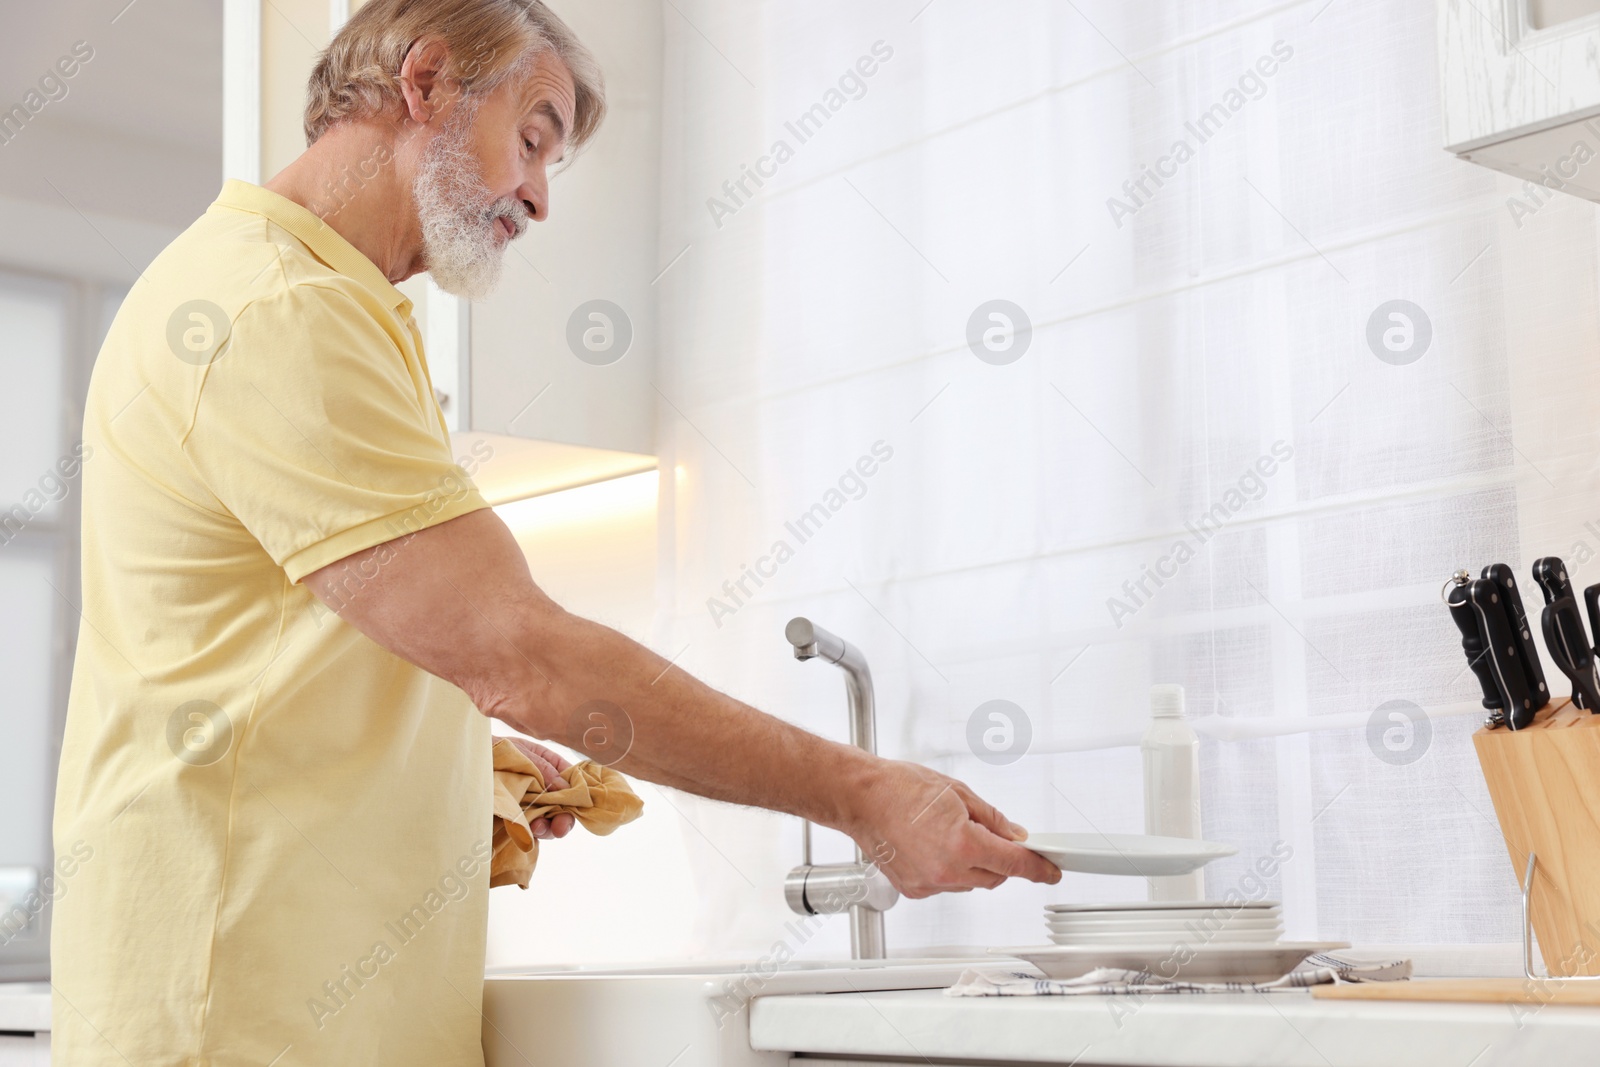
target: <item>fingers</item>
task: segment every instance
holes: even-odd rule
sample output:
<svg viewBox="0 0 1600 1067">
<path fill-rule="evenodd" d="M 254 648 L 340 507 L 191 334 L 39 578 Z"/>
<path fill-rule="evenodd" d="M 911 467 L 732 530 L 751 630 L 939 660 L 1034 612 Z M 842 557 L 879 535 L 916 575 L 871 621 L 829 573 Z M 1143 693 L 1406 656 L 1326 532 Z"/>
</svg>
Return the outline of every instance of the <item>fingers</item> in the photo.
<svg viewBox="0 0 1600 1067">
<path fill-rule="evenodd" d="M 568 783 L 560 773 L 559 769 L 543 756 L 536 753 L 527 753 L 529 760 L 534 763 L 545 783 L 545 792 L 559 791 L 568 787 Z"/>
<path fill-rule="evenodd" d="M 954 788 L 967 807 L 971 820 L 969 824 L 976 851 L 972 858 L 973 867 L 1002 882 L 1009 877 L 1018 877 L 1045 884 L 1057 884 L 1061 878 L 1061 869 L 1015 841 L 1026 840 L 1027 830 L 1010 820 L 991 804 L 975 793 L 964 783 L 956 782 Z M 988 888 L 994 887 L 980 881 L 973 884 Z"/>
<path fill-rule="evenodd" d="M 973 821 L 991 833 L 979 846 L 985 850 L 985 858 L 976 864 L 978 868 L 1008 877 L 1019 877 L 1046 884 L 1057 884 L 1061 878 L 1061 869 L 1027 848 L 1013 842 L 1025 840 L 1027 836 L 1026 828 L 1011 821 L 962 782 L 956 788 L 967 805 Z"/>
<path fill-rule="evenodd" d="M 1044 884 L 1056 884 L 1062 879 L 1061 869 L 1022 845 L 1002 839 L 978 826 L 972 826 L 972 863 L 975 868 L 1004 878 L 1017 877 Z"/>
<path fill-rule="evenodd" d="M 572 767 L 572 763 L 559 753 L 542 745 L 535 744 L 534 746 L 555 768 L 558 773 L 562 774 Z"/>
<path fill-rule="evenodd" d="M 568 788 L 569 784 L 562 772 L 573 766 L 558 753 L 528 739 L 518 736 L 510 736 L 510 740 L 533 764 L 545 783 L 544 792 L 554 792 Z M 575 818 L 570 813 L 560 812 L 552 818 L 540 817 L 530 821 L 529 827 L 534 837 L 541 840 L 558 839 L 567 835 L 575 825 Z"/>
<path fill-rule="evenodd" d="M 900 892 L 909 899 L 921 899 L 942 893 L 968 892 L 975 888 L 995 889 L 1014 876 L 1046 884 L 1057 884 L 1062 878 L 1062 870 L 1020 845 L 1002 840 L 983 827 L 969 822 L 964 830 L 955 836 L 959 842 L 955 848 L 946 847 L 938 862 L 926 868 L 897 872 L 892 864 L 881 868 Z"/>
<path fill-rule="evenodd" d="M 1021 840 L 1026 838 L 1026 830 L 1018 824 L 1012 822 L 1002 814 L 999 810 L 979 796 L 963 783 L 956 783 L 956 790 L 966 804 L 971 819 L 1005 840 Z"/>
<path fill-rule="evenodd" d="M 567 788 L 569 784 L 564 776 L 563 772 L 571 768 L 571 763 L 554 751 L 540 744 L 519 736 L 510 736 L 510 740 L 538 769 L 546 784 L 545 791 L 554 791 Z"/>
<path fill-rule="evenodd" d="M 969 877 L 974 887 L 988 889 L 995 889 L 1006 881 L 1007 877 L 974 867 L 969 873 Z"/>
<path fill-rule="evenodd" d="M 575 819 L 570 813 L 560 812 L 552 819 L 544 817 L 537 818 L 530 823 L 530 829 L 534 837 L 542 840 L 563 838 L 572 830 L 575 824 Z"/>
<path fill-rule="evenodd" d="M 1020 843 L 1028 833 L 961 782 L 915 764 L 897 764 L 895 769 L 902 771 L 891 795 L 907 801 L 917 814 L 908 821 L 889 818 L 881 829 L 870 828 L 856 842 L 864 848 L 884 833 L 891 855 L 879 865 L 899 891 L 911 900 L 946 892 L 966 892 L 976 888 L 994 889 L 1012 877 L 1045 884 L 1058 884 L 1063 876 L 1059 868 Z M 903 804 L 889 805 L 896 814 Z"/>
</svg>

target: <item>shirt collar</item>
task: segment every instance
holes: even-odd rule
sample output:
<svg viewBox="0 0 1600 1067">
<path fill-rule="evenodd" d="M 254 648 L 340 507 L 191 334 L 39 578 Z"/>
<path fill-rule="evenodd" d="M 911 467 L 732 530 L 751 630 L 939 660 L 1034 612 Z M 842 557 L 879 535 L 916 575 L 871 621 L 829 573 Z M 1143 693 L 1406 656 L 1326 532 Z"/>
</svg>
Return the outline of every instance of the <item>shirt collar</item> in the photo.
<svg viewBox="0 0 1600 1067">
<path fill-rule="evenodd" d="M 405 316 L 411 312 L 411 301 L 390 282 L 376 265 L 322 219 L 305 207 L 265 188 L 236 179 L 227 179 L 215 203 L 222 206 L 261 215 L 290 232 L 318 258 L 335 270 L 367 287 L 381 302 Z"/>
</svg>

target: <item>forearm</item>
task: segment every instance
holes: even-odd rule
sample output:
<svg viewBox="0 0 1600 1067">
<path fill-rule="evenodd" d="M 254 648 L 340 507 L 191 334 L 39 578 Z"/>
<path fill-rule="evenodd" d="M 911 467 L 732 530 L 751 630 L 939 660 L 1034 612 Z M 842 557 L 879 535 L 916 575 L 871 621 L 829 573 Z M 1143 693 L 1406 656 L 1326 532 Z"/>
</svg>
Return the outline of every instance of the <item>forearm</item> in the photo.
<svg viewBox="0 0 1600 1067">
<path fill-rule="evenodd" d="M 721 694 L 616 631 L 566 612 L 534 584 L 521 551 L 498 517 L 484 509 L 351 557 L 306 577 L 308 583 L 339 615 L 396 654 L 464 689 L 480 710 L 535 738 L 557 742 L 632 775 L 721 800 L 785 811 L 852 834 L 874 802 L 871 793 L 885 763 L 850 746 L 826 741 Z"/>
<path fill-rule="evenodd" d="M 479 709 L 532 736 L 552 740 L 634 776 L 715 799 L 787 812 L 850 833 L 882 762 L 856 748 L 820 738 L 713 689 L 618 632 L 545 603 L 530 610 L 516 645 L 528 653 L 521 669 L 508 671 L 508 681 L 479 697 Z"/>
<path fill-rule="evenodd" d="M 517 544 L 499 518 L 485 508 L 347 558 L 305 577 L 307 585 L 342 618 L 398 656 L 464 689 L 479 709 L 534 737 L 555 741 L 638 777 L 714 798 L 796 814 L 847 833 L 879 862 L 902 892 L 911 897 L 998 884 L 1010 875 L 1051 883 L 1061 877 L 1055 867 L 1014 842 L 1024 833 L 963 783 L 911 762 L 884 760 L 797 729 L 710 688 L 617 632 L 567 613 L 537 589 Z"/>
</svg>

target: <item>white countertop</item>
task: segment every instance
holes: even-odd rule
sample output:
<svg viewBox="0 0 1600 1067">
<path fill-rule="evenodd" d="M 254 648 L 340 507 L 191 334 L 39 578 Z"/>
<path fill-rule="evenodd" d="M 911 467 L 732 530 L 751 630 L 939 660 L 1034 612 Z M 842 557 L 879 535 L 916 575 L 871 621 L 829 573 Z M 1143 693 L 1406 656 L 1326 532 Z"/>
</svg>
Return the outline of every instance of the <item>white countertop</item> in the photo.
<svg viewBox="0 0 1600 1067">
<path fill-rule="evenodd" d="M 1510 1006 L 1313 1000 L 1308 991 L 1268 994 L 1125 997 L 947 997 L 939 990 L 757 997 L 751 1007 L 751 1044 L 757 1049 L 840 1055 L 893 1057 L 919 1063 L 938 1058 L 1056 1064 L 1137 1065 L 1144 1067 L 1546 1067 L 1596 1062 L 1600 1045 L 1600 1008 L 1546 1007 L 1517 1014 Z"/>
<path fill-rule="evenodd" d="M 50 1030 L 51 999 L 49 983 L 45 982 L 0 982 L 0 1032 L 11 1033 L 31 1033 Z"/>
<path fill-rule="evenodd" d="M 1556 1067 L 1594 1062 L 1600 1039 L 1600 1008 L 1556 1007 L 1516 1009 L 1507 1006 L 1313 1000 L 1309 993 L 1127 997 L 1023 997 L 953 998 L 931 989 L 889 992 L 775 995 L 755 998 L 750 1009 L 750 1044 L 758 1050 L 853 1056 L 893 1057 L 918 1063 L 941 1058 L 1055 1064 L 1137 1065 L 1141 1067 Z M 47 983 L 0 983 L 0 1032 L 29 1033 L 50 1030 L 50 988 Z"/>
</svg>

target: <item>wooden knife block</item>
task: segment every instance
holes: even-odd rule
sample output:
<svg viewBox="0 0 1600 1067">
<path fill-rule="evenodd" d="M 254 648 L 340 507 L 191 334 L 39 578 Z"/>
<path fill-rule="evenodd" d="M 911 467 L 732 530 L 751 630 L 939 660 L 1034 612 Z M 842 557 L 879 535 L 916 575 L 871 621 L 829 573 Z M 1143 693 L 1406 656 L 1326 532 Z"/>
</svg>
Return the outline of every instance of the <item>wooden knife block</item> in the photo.
<svg viewBox="0 0 1600 1067">
<path fill-rule="evenodd" d="M 1479 729 L 1472 738 L 1520 888 L 1530 850 L 1538 856 L 1529 911 L 1548 974 L 1569 976 L 1600 974 L 1600 716 L 1577 709 L 1569 700 L 1553 700 L 1528 727 L 1515 732 L 1503 727 Z"/>
</svg>

